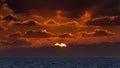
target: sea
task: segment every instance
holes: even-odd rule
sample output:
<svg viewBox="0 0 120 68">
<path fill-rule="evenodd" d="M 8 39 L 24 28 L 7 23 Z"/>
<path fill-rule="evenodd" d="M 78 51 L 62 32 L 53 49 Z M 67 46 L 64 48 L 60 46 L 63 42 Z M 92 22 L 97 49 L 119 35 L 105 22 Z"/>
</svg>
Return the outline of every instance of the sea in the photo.
<svg viewBox="0 0 120 68">
<path fill-rule="evenodd" d="M 0 58 L 0 68 L 120 68 L 120 58 Z"/>
</svg>

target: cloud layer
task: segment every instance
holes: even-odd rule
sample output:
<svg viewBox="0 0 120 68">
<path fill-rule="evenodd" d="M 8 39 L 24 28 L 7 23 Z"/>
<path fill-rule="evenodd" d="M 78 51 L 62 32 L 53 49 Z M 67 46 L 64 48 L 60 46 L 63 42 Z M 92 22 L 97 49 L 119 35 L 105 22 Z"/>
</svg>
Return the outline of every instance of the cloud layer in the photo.
<svg viewBox="0 0 120 68">
<path fill-rule="evenodd" d="M 96 37 L 99 36 L 113 36 L 115 34 L 107 30 L 100 29 L 96 29 L 92 32 L 80 32 L 79 35 L 80 33 L 83 37 L 90 36 Z"/>
<path fill-rule="evenodd" d="M 78 58 L 83 57 L 81 58 L 86 57 L 95 57 L 102 58 L 100 57 L 112 58 L 110 57 L 114 58 L 112 57 L 116 58 L 120 57 L 120 53 L 119 55 L 120 49 L 119 51 L 120 47 L 120 42 L 113 42 L 115 43 L 109 42 L 104 42 L 106 43 L 91 44 L 87 45 L 83 44 L 73 45 L 72 44 L 65 48 L 55 47 L 54 46 L 48 47 L 44 47 L 40 48 L 42 47 L 32 48 L 21 48 L 15 47 L 12 49 L 8 49 L 7 51 L 3 50 L 0 55 L 2 57 L 8 56 L 11 57 L 31 57 L 29 56 L 36 57 L 50 57 L 48 58 L 52 57 L 50 58 L 57 57 L 73 57 L 71 58 L 76 57 L 76 58 L 80 57 Z"/>
<path fill-rule="evenodd" d="M 37 1 L 39 0 L 33 1 L 35 0 L 27 1 L 29 0 L 23 1 L 25 0 L 18 1 L 12 0 L 14 1 L 7 0 L 7 3 L 11 9 L 12 8 L 15 12 L 16 13 L 28 13 L 30 10 L 30 13 L 39 14 L 43 15 L 44 16 L 54 16 L 56 11 L 56 10 L 60 9 L 58 10 L 63 10 L 63 15 L 68 16 L 66 17 L 74 18 L 78 17 L 82 14 L 83 14 L 84 11 L 89 10 L 93 12 L 94 13 L 93 16 L 105 16 L 118 15 L 119 13 L 119 0 L 103 0 L 105 1 L 97 0 L 98 1 L 94 0 L 90 1 L 78 0 L 69 0 L 69 2 L 66 0 L 55 1 L 43 0 Z M 32 11 L 33 8 L 36 11 Z M 51 12 L 48 12 L 49 11 Z"/>
<path fill-rule="evenodd" d="M 33 38 L 46 38 L 53 37 L 52 33 L 45 31 L 47 30 L 43 30 L 35 31 L 34 30 L 26 32 L 26 34 L 22 37 Z"/>
<path fill-rule="evenodd" d="M 3 19 L 3 20 L 12 21 L 18 21 L 17 17 L 13 15 L 9 15 L 4 18 Z"/>
<path fill-rule="evenodd" d="M 109 16 L 111 17 L 107 17 L 99 18 L 94 20 L 90 20 L 86 22 L 87 25 L 91 25 L 100 26 L 119 26 L 120 24 L 120 16 Z"/>
</svg>

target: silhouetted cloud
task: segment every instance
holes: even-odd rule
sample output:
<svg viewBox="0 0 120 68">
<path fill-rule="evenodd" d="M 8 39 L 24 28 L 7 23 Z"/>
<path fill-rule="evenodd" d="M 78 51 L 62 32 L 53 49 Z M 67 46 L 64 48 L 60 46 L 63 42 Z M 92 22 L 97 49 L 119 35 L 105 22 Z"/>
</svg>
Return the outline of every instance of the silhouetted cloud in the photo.
<svg viewBox="0 0 120 68">
<path fill-rule="evenodd" d="M 25 21 L 16 23 L 12 23 L 12 25 L 19 26 L 33 26 L 39 24 L 37 21 L 33 20 L 27 20 Z"/>
<path fill-rule="evenodd" d="M 13 40 L 16 39 L 20 38 L 22 36 L 22 32 L 18 31 L 17 32 L 9 35 L 9 38 Z"/>
<path fill-rule="evenodd" d="M 45 30 L 33 30 L 26 32 L 23 36 L 23 37 L 28 38 L 48 38 L 53 37 L 66 38 L 75 38 L 75 36 L 74 35 L 70 33 L 66 33 L 56 34 L 49 32 L 48 32 Z"/>
<path fill-rule="evenodd" d="M 92 37 L 101 36 L 112 36 L 116 33 L 113 33 L 107 30 L 100 29 L 96 29 L 92 32 L 80 32 L 81 35 L 85 37 L 86 36 L 94 36 Z"/>
<path fill-rule="evenodd" d="M 10 45 L 10 42 L 2 40 L 0 40 L 0 46 L 6 46 Z"/>
<path fill-rule="evenodd" d="M 33 44 L 27 41 L 22 39 L 18 39 L 18 40 L 6 41 L 2 40 L 4 41 L 1 40 L 0 43 L 0 45 L 5 46 L 24 46 L 29 45 L 29 46 Z"/>
<path fill-rule="evenodd" d="M 103 4 L 102 0 L 100 6 L 99 4 L 96 10 L 96 12 L 94 12 L 94 15 L 103 16 L 107 16 L 120 15 L 120 11 L 119 8 L 120 6 L 119 5 L 120 1 L 118 0 L 105 0 Z"/>
<path fill-rule="evenodd" d="M 102 57 L 106 58 L 104 57 L 108 58 L 115 57 L 120 57 L 120 49 L 119 51 L 120 47 L 120 42 L 102 42 L 104 43 L 90 44 L 79 44 L 75 45 L 69 44 L 70 45 L 66 47 L 61 49 L 61 47 L 57 47 L 53 46 L 49 47 L 51 46 L 40 47 L 34 48 L 18 48 L 10 49 L 6 51 L 7 50 L 3 50 L 0 55 L 1 56 L 6 56 L 6 55 L 10 57 L 16 57 L 14 56 L 21 57 L 29 57 L 27 56 L 32 57 L 30 56 L 35 57 L 52 57 L 50 58 L 57 57 L 78 57 L 76 58 L 80 57 L 78 58 L 83 57 L 98 57 L 98 58 Z"/>
<path fill-rule="evenodd" d="M 27 1 L 23 0 L 19 1 L 12 0 L 14 1 L 7 0 L 7 2 L 10 8 L 12 8 L 15 12 L 16 13 L 28 13 L 28 11 L 34 9 L 39 11 L 35 13 L 38 13 L 45 16 L 45 15 L 48 16 L 50 15 L 48 14 L 53 15 L 55 15 L 56 10 L 61 9 L 59 10 L 63 10 L 63 13 L 65 16 L 74 18 L 76 17 L 80 17 L 81 14 L 83 14 L 83 12 L 90 9 L 94 7 L 96 7 L 93 12 L 94 13 L 93 16 L 98 16 L 117 15 L 119 14 L 119 0 L 103 0 L 105 1 L 97 0 L 98 1 L 94 0 L 90 1 L 78 0 L 68 0 L 70 1 L 64 0 L 56 1 L 42 0 L 38 1 L 38 0 L 37 1 L 31 0 L 32 1 L 25 0 Z M 35 11 L 30 11 L 33 12 Z"/>
<path fill-rule="evenodd" d="M 17 46 L 21 46 L 26 45 L 24 46 L 28 45 L 32 45 L 33 44 L 25 40 L 16 40 L 11 43 L 9 44 L 12 45 Z"/>
<path fill-rule="evenodd" d="M 4 18 L 3 19 L 3 20 L 12 21 L 18 21 L 17 17 L 13 15 L 9 15 Z"/>
<path fill-rule="evenodd" d="M 86 22 L 87 25 L 91 25 L 102 26 L 116 26 L 120 25 L 120 16 L 109 16 L 111 17 L 99 18 L 101 19 L 90 20 Z"/>
<path fill-rule="evenodd" d="M 27 32 L 26 32 L 24 36 L 22 37 L 33 38 L 49 38 L 54 36 L 52 33 L 48 32 L 45 30 L 41 30 L 35 31 L 37 30 L 32 30 Z"/>
<path fill-rule="evenodd" d="M 0 30 L 4 30 L 3 27 L 0 26 Z"/>
<path fill-rule="evenodd" d="M 1 26 L 0 25 L 0 30 L 6 30 L 8 28 Z"/>
</svg>

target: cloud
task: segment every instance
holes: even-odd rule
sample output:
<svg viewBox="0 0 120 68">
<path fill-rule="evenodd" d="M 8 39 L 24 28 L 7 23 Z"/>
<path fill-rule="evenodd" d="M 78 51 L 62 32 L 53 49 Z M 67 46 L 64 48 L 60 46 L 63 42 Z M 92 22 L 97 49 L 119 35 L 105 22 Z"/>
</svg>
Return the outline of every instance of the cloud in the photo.
<svg viewBox="0 0 120 68">
<path fill-rule="evenodd" d="M 16 40 L 11 43 L 10 44 L 10 45 L 19 46 L 25 46 L 23 45 L 27 46 L 25 45 L 31 45 L 33 44 L 25 40 Z"/>
<path fill-rule="evenodd" d="M 118 16 L 119 12 L 119 0 L 103 0 L 105 1 L 97 0 L 98 1 L 94 0 L 90 1 L 78 0 L 69 0 L 69 3 L 67 0 L 65 1 L 53 1 L 49 2 L 49 0 L 45 0 L 45 1 L 42 0 L 38 1 L 38 0 L 36 1 L 32 0 L 28 2 L 29 1 L 20 0 L 22 1 L 16 1 L 10 2 L 12 1 L 7 0 L 7 2 L 10 8 L 12 8 L 15 12 L 16 13 L 28 13 L 29 10 L 41 10 L 37 12 L 35 12 L 36 13 L 40 14 L 44 16 L 55 15 L 56 10 L 59 9 L 63 11 L 64 14 L 65 12 L 65 16 L 70 17 L 80 17 L 81 14 L 83 14 L 83 12 L 95 6 L 96 8 L 94 12 L 94 16 L 98 16 L 103 15 L 101 16 L 105 15 L 103 16 L 110 15 L 115 15 L 117 14 Z M 60 16 L 59 14 L 61 13 L 59 11 L 58 16 Z M 31 11 L 31 12 L 35 13 L 33 12 L 35 11 Z M 51 10 L 53 11 L 50 11 Z M 48 12 L 49 11 L 51 12 Z"/>
<path fill-rule="evenodd" d="M 18 21 L 17 17 L 13 15 L 9 15 L 4 18 L 3 19 L 3 20 L 12 21 Z"/>
<path fill-rule="evenodd" d="M 1 45 L 4 46 L 10 45 L 10 42 L 2 40 L 0 42 L 0 47 Z"/>
<path fill-rule="evenodd" d="M 32 38 L 49 38 L 54 36 L 52 33 L 48 32 L 45 30 L 32 30 L 27 32 L 26 32 L 23 37 Z"/>
<path fill-rule="evenodd" d="M 88 36 L 111 36 L 115 33 L 110 32 L 107 30 L 96 29 L 94 32 L 88 33 Z"/>
<path fill-rule="evenodd" d="M 6 40 L 2 40 L 0 41 L 0 45 L 5 46 L 22 46 L 31 45 L 33 44 L 23 39 L 15 39 L 17 40 L 12 41 L 14 40 L 10 41 Z"/>
<path fill-rule="evenodd" d="M 81 24 L 83 24 L 89 20 L 91 19 L 92 13 L 89 9 L 89 11 L 86 10 L 83 14 L 83 15 L 80 16 L 80 20 Z"/>
<path fill-rule="evenodd" d="M 107 30 L 100 29 L 96 29 L 92 32 L 82 32 L 78 33 L 85 37 L 88 36 L 98 37 L 99 36 L 112 36 L 116 33 L 113 33 Z"/>
<path fill-rule="evenodd" d="M 50 19 L 46 21 L 45 20 L 44 25 L 49 26 L 59 26 L 60 24 L 56 21 L 54 19 Z"/>
<path fill-rule="evenodd" d="M 0 32 L 2 30 L 6 30 L 8 28 L 1 26 L 0 27 Z"/>
<path fill-rule="evenodd" d="M 62 15 L 62 11 L 61 10 L 57 10 L 56 13 L 56 17 L 59 19 L 63 19 Z"/>
<path fill-rule="evenodd" d="M 68 2 L 67 0 L 66 1 L 52 1 L 52 2 L 49 2 L 49 0 L 43 1 L 40 0 L 40 1 L 34 1 L 32 0 L 28 2 L 28 1 L 21 0 L 21 1 L 14 1 L 14 2 L 11 2 L 11 1 L 7 0 L 7 3 L 8 3 L 9 7 L 11 7 L 16 13 L 25 13 L 25 12 L 28 12 L 26 10 L 36 9 L 37 10 L 45 11 L 45 12 L 43 12 L 41 14 L 43 14 L 44 13 L 45 16 L 46 14 L 48 14 L 48 12 L 47 11 L 53 10 L 51 12 L 49 12 L 49 14 L 51 14 L 54 15 L 54 13 L 53 12 L 56 12 L 56 9 L 60 9 L 64 11 L 67 11 L 67 13 L 66 16 L 68 16 L 68 17 L 79 17 L 80 14 L 81 14 L 81 12 L 93 6 L 94 5 L 98 4 L 99 2 L 101 2 L 100 0 L 99 1 L 96 1 L 94 0 L 94 1 L 88 1 L 87 2 L 83 0 L 80 0 L 80 1 L 79 0 L 71 0 Z M 45 15 L 45 12 L 47 12 Z M 83 5 L 84 7 L 82 7 Z M 59 12 L 58 14 L 60 14 Z M 66 4 L 66 3 L 68 3 Z M 46 6 L 46 5 L 48 5 Z M 15 4 L 14 4 L 15 3 Z M 59 15 L 58 15 L 59 16 Z"/>
<path fill-rule="evenodd" d="M 120 42 L 102 42 L 104 43 L 92 44 L 86 44 L 88 45 L 84 44 L 76 44 L 78 45 L 74 44 L 76 45 L 70 44 L 65 48 L 61 49 L 60 47 L 49 46 L 41 47 L 34 48 L 33 46 L 33 48 L 29 47 L 31 48 L 27 48 L 21 47 L 23 48 L 17 48 L 6 50 L 1 51 L 0 57 L 1 56 L 16 57 L 16 56 L 19 57 L 64 57 L 62 58 L 67 57 L 71 58 L 75 57 L 73 58 L 84 57 L 96 57 L 101 58 L 99 57 L 104 57 L 108 58 L 109 56 L 109 58 L 113 57 L 116 58 L 120 57 L 120 49 L 119 51 L 120 47 Z"/>
<path fill-rule="evenodd" d="M 9 35 L 9 38 L 13 40 L 15 40 L 21 37 L 22 37 L 22 32 L 18 31 L 17 32 Z"/>
<path fill-rule="evenodd" d="M 116 26 L 120 25 L 120 16 L 107 16 L 102 18 L 98 18 L 91 20 L 87 21 L 85 24 L 89 25 L 102 26 Z"/>
<path fill-rule="evenodd" d="M 94 15 L 102 16 L 106 16 L 119 15 L 120 14 L 119 7 L 119 0 L 105 0 L 103 4 L 102 0 L 100 6 L 99 4 L 96 10 L 96 12 L 94 12 Z"/>
<path fill-rule="evenodd" d="M 0 20 L 4 19 L 3 18 L 3 15 L 0 14 Z"/>
<path fill-rule="evenodd" d="M 65 17 L 63 11 L 62 10 L 58 10 L 57 9 L 55 18 L 58 20 L 63 20 L 67 19 L 66 15 Z"/>
<path fill-rule="evenodd" d="M 6 0 L 2 0 L 0 3 L 0 9 L 4 14 L 4 12 L 9 14 L 14 12 L 9 8 L 7 2 L 6 4 Z"/>
<path fill-rule="evenodd" d="M 58 37 L 63 38 L 75 38 L 75 36 L 73 34 L 69 33 L 62 33 L 64 34 L 59 34 Z"/>
<path fill-rule="evenodd" d="M 65 23 L 65 25 L 74 26 L 76 26 L 80 24 L 76 21 L 71 21 L 73 22 L 69 22 Z"/>
<path fill-rule="evenodd" d="M 49 32 L 45 30 L 31 30 L 27 32 L 23 35 L 23 37 L 28 38 L 52 38 L 50 37 L 54 38 L 52 37 L 56 38 L 54 37 L 65 38 L 75 38 L 75 36 L 74 35 L 70 33 L 66 33 L 56 34 Z"/>
<path fill-rule="evenodd" d="M 4 28 L 0 26 L 0 30 L 4 30 Z"/>
<path fill-rule="evenodd" d="M 12 25 L 19 26 L 32 26 L 40 24 L 36 21 L 34 20 L 27 20 L 25 21 L 21 22 L 23 23 L 20 22 L 16 23 L 12 23 Z"/>
</svg>

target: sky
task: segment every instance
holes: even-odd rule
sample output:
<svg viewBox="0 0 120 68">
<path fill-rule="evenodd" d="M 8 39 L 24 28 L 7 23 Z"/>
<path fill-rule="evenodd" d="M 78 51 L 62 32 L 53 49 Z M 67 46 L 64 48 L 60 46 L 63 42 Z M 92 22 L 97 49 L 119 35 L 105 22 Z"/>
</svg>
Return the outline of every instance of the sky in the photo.
<svg viewBox="0 0 120 68">
<path fill-rule="evenodd" d="M 118 0 L 103 0 L 105 1 L 99 0 L 69 0 L 19 0 L 0 0 L 0 57 L 120 57 L 119 52 L 120 52 L 119 47 L 120 49 L 120 30 L 119 32 L 120 26 L 120 4 L 119 6 L 120 1 Z M 67 45 L 67 47 L 63 47 L 55 46 L 56 43 L 63 43 Z"/>
</svg>

